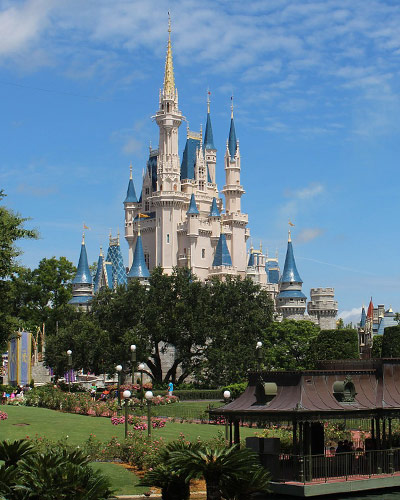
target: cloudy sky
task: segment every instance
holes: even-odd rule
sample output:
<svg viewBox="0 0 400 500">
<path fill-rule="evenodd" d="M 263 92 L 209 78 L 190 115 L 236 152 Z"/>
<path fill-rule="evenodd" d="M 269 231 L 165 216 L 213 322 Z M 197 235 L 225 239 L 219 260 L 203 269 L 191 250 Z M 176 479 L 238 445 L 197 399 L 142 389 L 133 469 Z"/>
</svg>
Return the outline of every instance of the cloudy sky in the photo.
<svg viewBox="0 0 400 500">
<path fill-rule="evenodd" d="M 243 208 L 248 213 L 253 242 L 274 254 L 277 249 L 283 267 L 289 217 L 295 224 L 293 235 L 297 264 L 307 295 L 312 286 L 334 286 L 342 315 L 348 320 L 357 318 L 362 304 L 372 299 L 400 311 L 400 263 L 398 257 L 399 236 L 396 224 L 399 209 L 398 192 L 398 169 L 400 122 L 400 3 L 396 0 L 275 0 L 267 1 L 170 0 L 0 0 L 0 186 L 7 192 L 6 205 L 33 219 L 28 224 L 39 229 L 41 240 L 21 243 L 23 264 L 34 267 L 41 258 L 64 255 L 77 262 L 83 221 L 93 229 L 86 235 L 90 261 L 96 260 L 100 244 L 107 247 L 108 233 L 123 228 L 123 203 L 129 175 L 129 163 L 133 161 L 135 186 L 138 191 L 150 144 L 157 147 L 158 129 L 151 119 L 157 109 L 159 88 L 162 84 L 167 36 L 167 11 L 171 11 L 175 78 L 180 98 L 180 107 L 192 130 L 198 131 L 206 119 L 206 90 L 210 88 L 214 139 L 219 152 L 217 164 L 219 187 L 223 186 L 223 157 L 230 119 L 230 95 L 234 94 L 236 127 L 242 158 Z M 184 147 L 186 125 L 181 126 L 180 149 Z"/>
</svg>

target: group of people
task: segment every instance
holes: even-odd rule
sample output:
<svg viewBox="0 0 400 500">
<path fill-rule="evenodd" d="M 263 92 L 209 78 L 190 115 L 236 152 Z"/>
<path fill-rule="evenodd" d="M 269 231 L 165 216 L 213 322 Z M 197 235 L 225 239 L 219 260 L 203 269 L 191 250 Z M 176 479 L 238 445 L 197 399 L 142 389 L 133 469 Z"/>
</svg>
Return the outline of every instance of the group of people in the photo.
<svg viewBox="0 0 400 500">
<path fill-rule="evenodd" d="M 3 392 L 1 401 L 3 405 L 6 404 L 8 400 L 14 401 L 17 398 L 23 398 L 24 394 L 25 393 L 31 389 L 29 385 L 24 386 L 20 385 L 15 389 L 10 392 L 3 391 L 5 392 Z"/>
</svg>

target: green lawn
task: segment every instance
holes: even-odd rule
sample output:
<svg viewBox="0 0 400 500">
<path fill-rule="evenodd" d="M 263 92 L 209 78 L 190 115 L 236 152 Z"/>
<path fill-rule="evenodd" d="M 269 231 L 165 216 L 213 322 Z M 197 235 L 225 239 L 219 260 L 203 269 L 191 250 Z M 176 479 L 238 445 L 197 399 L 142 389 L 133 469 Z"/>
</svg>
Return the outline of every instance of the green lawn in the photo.
<svg viewBox="0 0 400 500">
<path fill-rule="evenodd" d="M 64 413 L 43 408 L 7 405 L 0 408 L 8 413 L 8 419 L 0 422 L 0 440 L 7 439 L 13 440 L 22 438 L 40 436 L 55 441 L 68 436 L 68 440 L 71 444 L 79 445 L 85 442 L 92 433 L 100 440 L 107 441 L 114 437 L 124 438 L 124 425 L 113 426 L 109 418 L 87 416 Z M 182 432 L 187 440 L 195 440 L 199 437 L 203 440 L 207 440 L 217 436 L 219 432 L 224 432 L 224 426 L 203 424 L 185 423 L 176 423 L 168 422 L 164 428 L 153 430 L 153 436 L 162 437 L 167 441 L 177 439 Z M 138 480 L 136 476 L 121 466 L 109 463 L 100 464 L 95 462 L 92 466 L 100 468 L 108 475 L 117 494 L 141 494 L 149 488 L 139 488 L 135 486 Z M 254 435 L 256 429 L 241 428 L 241 438 Z M 198 408 L 207 407 L 207 403 L 195 403 L 185 402 L 178 405 L 197 405 Z"/>
</svg>

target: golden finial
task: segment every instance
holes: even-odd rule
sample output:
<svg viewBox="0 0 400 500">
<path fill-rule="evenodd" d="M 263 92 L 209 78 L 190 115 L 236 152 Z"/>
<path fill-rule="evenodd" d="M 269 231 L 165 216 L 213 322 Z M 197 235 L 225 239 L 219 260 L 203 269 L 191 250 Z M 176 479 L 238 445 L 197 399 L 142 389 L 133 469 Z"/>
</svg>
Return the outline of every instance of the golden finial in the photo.
<svg viewBox="0 0 400 500">
<path fill-rule="evenodd" d="M 169 18 L 168 27 L 168 34 L 169 32 L 168 38 L 167 51 L 165 67 L 164 86 L 164 93 L 172 96 L 175 91 L 174 73 L 173 66 L 172 50 L 171 41 L 171 19 L 169 11 L 168 13 Z"/>
<path fill-rule="evenodd" d="M 132 180 L 132 161 L 130 164 L 130 180 Z"/>
<path fill-rule="evenodd" d="M 86 244 L 85 243 L 85 233 L 83 230 L 82 237 L 82 245 Z"/>
<path fill-rule="evenodd" d="M 209 115 L 210 111 L 210 97 L 211 93 L 208 87 L 207 94 L 207 112 Z"/>
<path fill-rule="evenodd" d="M 263 248 L 262 247 L 262 242 L 260 239 L 260 252 L 262 253 Z"/>
<path fill-rule="evenodd" d="M 118 247 L 120 243 L 120 231 L 118 226 L 117 237 Z"/>
<path fill-rule="evenodd" d="M 221 219 L 220 224 L 220 234 L 223 234 L 223 222 Z"/>
<path fill-rule="evenodd" d="M 103 257 L 103 252 L 102 245 L 100 245 L 100 256 Z"/>
<path fill-rule="evenodd" d="M 110 227 L 109 234 L 109 242 L 111 245 L 112 235 L 112 230 Z"/>
<path fill-rule="evenodd" d="M 291 242 L 291 231 L 289 228 L 288 233 L 288 242 Z"/>
</svg>

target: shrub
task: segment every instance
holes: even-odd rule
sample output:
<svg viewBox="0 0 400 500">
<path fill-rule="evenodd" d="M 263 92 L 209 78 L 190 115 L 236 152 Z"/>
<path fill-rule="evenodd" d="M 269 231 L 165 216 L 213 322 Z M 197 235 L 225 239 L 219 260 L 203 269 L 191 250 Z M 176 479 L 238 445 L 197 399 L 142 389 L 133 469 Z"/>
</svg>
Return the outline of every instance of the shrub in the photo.
<svg viewBox="0 0 400 500">
<path fill-rule="evenodd" d="M 227 390 L 230 391 L 232 400 L 237 398 L 244 392 L 247 387 L 248 383 L 246 382 L 241 382 L 243 383 L 238 383 L 229 385 L 222 388 L 221 391 L 221 395 L 223 395 L 223 392 Z"/>
</svg>

